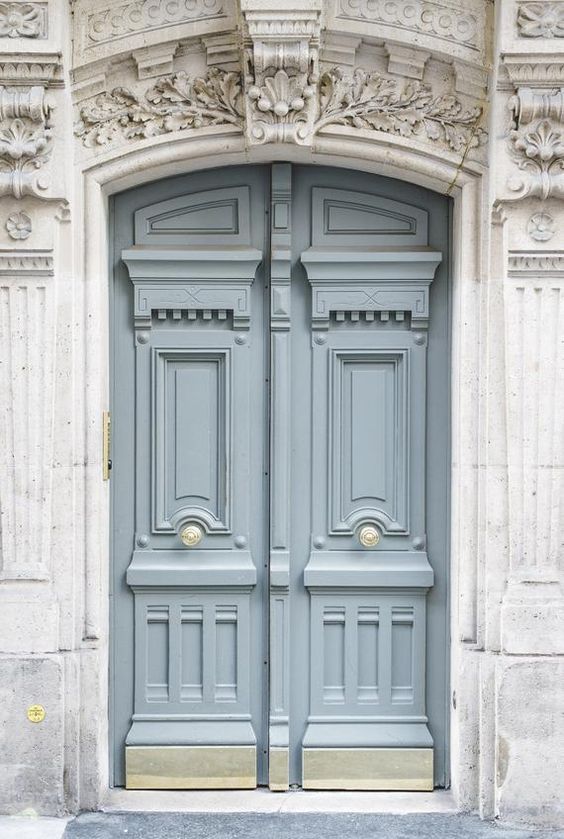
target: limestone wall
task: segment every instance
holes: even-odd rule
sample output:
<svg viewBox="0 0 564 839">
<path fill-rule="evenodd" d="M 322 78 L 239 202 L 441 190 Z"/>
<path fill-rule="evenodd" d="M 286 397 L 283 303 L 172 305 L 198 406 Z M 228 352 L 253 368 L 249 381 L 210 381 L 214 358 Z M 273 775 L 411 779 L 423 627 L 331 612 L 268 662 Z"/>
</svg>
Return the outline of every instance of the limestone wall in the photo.
<svg viewBox="0 0 564 839">
<path fill-rule="evenodd" d="M 14 813 L 30 807 L 46 815 L 98 807 L 108 784 L 108 485 L 102 479 L 101 418 L 108 405 L 108 195 L 134 184 L 207 166 L 278 159 L 354 167 L 422 184 L 453 196 L 452 553 L 451 762 L 453 788 L 460 807 L 515 822 L 564 823 L 564 603 L 562 595 L 564 428 L 564 1 L 530 0 L 293 0 L 112 0 L 15 0 L 0 5 L 0 510 L 0 811 Z M 26 711 L 33 703 L 45 706 L 44 722 L 29 722 Z"/>
</svg>

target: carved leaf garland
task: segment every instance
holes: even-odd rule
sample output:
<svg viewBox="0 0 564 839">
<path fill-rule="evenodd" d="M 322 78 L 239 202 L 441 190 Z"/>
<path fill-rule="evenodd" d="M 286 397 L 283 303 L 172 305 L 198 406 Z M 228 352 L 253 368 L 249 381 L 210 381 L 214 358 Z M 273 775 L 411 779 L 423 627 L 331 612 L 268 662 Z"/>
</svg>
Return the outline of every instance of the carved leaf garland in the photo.
<svg viewBox="0 0 564 839">
<path fill-rule="evenodd" d="M 315 123 L 315 132 L 331 124 L 349 125 L 358 128 L 370 128 L 407 137 L 423 133 L 432 141 L 443 140 L 454 152 L 478 146 L 485 141 L 486 133 L 478 124 L 482 114 L 480 107 L 466 109 L 454 94 L 434 96 L 429 86 L 418 81 L 404 80 L 384 77 L 377 73 L 370 73 L 358 68 L 348 80 L 338 69 L 324 73 L 320 80 L 320 114 Z"/>
<path fill-rule="evenodd" d="M 197 128 L 210 125 L 231 124 L 243 127 L 243 100 L 240 74 L 211 68 L 205 78 L 192 79 L 184 72 L 161 78 L 142 98 L 124 88 L 116 88 L 95 98 L 93 105 L 85 105 L 80 112 L 80 121 L 75 128 L 75 133 L 82 138 L 86 146 L 104 145 L 121 135 L 126 138 L 146 138 L 187 128 Z"/>
<path fill-rule="evenodd" d="M 122 87 L 99 95 L 92 104 L 82 106 L 75 132 L 86 146 L 104 145 L 118 138 L 146 138 L 183 129 L 225 124 L 230 124 L 245 130 L 244 96 L 253 104 L 247 129 L 253 137 L 265 122 L 280 122 L 282 130 L 287 123 L 305 122 L 303 132 L 280 132 L 265 136 L 265 140 L 281 139 L 304 143 L 310 142 L 314 134 L 330 125 L 342 125 L 391 133 L 406 137 L 421 135 L 445 145 L 453 151 L 463 153 L 469 148 L 477 147 L 485 141 L 486 133 L 479 123 L 483 112 L 480 107 L 466 108 L 454 94 L 435 95 L 429 86 L 418 81 L 384 77 L 377 73 L 357 69 L 350 78 L 337 69 L 326 72 L 315 85 L 297 84 L 281 70 L 263 87 L 251 86 L 243 93 L 241 73 L 211 68 L 204 78 L 192 79 L 184 72 L 161 78 L 142 97 Z M 305 107 L 312 109 L 311 122 Z"/>
</svg>

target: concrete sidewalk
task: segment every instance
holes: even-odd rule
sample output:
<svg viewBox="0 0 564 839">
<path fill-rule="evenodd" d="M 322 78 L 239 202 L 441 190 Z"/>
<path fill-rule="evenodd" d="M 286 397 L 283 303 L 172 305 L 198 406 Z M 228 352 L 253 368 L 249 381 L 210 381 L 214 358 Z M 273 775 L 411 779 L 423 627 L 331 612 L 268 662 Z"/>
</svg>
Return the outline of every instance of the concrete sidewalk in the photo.
<svg viewBox="0 0 564 839">
<path fill-rule="evenodd" d="M 373 814 L 361 813 L 291 813 L 278 811 L 254 813 L 212 813 L 118 812 L 86 813 L 72 819 L 58 819 L 23 817 L 0 817 L 0 839 L 266 839 L 368 839 L 468 839 L 564 839 L 564 831 L 537 831 L 505 827 L 493 822 L 483 822 L 477 816 L 448 813 Z"/>
<path fill-rule="evenodd" d="M 538 839 L 542 837 L 564 839 L 564 831 L 553 832 L 501 827 L 495 823 L 481 821 L 477 816 L 444 814 L 398 814 L 292 813 L 272 813 L 90 813 L 81 815 L 68 823 L 63 839 L 464 839 Z"/>
</svg>

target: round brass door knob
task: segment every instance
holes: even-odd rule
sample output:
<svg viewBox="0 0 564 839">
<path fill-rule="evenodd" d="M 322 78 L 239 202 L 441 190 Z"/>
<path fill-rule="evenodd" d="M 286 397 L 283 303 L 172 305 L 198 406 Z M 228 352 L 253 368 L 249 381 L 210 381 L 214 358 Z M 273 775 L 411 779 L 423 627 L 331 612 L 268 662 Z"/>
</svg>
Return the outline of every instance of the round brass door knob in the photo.
<svg viewBox="0 0 564 839">
<path fill-rule="evenodd" d="M 361 527 L 358 534 L 359 541 L 363 547 L 371 548 L 376 546 L 380 540 L 380 535 L 378 529 L 371 525 L 366 525 Z"/>
<path fill-rule="evenodd" d="M 180 532 L 180 538 L 184 545 L 188 547 L 193 547 L 200 543 L 203 538 L 204 533 L 201 527 L 195 524 L 188 524 Z"/>
</svg>

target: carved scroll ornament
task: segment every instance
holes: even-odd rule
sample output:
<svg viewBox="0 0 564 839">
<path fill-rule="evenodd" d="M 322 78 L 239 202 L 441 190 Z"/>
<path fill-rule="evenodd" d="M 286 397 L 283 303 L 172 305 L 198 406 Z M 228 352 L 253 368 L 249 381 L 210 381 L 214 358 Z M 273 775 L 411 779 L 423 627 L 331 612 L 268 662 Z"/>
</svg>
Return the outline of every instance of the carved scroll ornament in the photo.
<svg viewBox="0 0 564 839">
<path fill-rule="evenodd" d="M 19 198 L 28 195 L 42 197 L 49 186 L 49 180 L 43 168 L 49 159 L 52 149 L 52 140 L 49 122 L 50 109 L 44 98 L 44 88 L 37 86 L 24 90 L 13 90 L 0 86 L 0 196 L 9 195 Z"/>
<path fill-rule="evenodd" d="M 206 77 L 192 80 L 183 72 L 163 77 L 141 97 L 121 87 L 100 95 L 91 104 L 83 105 L 75 131 L 86 146 L 106 145 L 120 136 L 127 139 L 144 138 L 188 128 L 197 128 L 210 125 L 233 125 L 247 132 L 251 144 L 279 141 L 309 144 L 316 133 L 331 125 L 341 125 L 361 129 L 374 130 L 406 137 L 422 136 L 455 152 L 478 146 L 486 140 L 486 133 L 480 124 L 483 109 L 476 107 L 467 108 L 453 93 L 435 95 L 429 85 L 417 81 L 386 77 L 378 73 L 358 69 L 348 78 L 337 68 L 324 73 L 318 81 L 313 74 L 291 74 L 281 68 L 263 78 L 261 85 L 255 83 L 256 75 L 249 78 L 251 82 L 244 91 L 240 73 L 211 68 Z"/>
<path fill-rule="evenodd" d="M 513 119 L 510 134 L 513 156 L 523 175 L 510 178 L 508 186 L 518 199 L 530 196 L 546 199 L 550 197 L 564 198 L 564 90 L 541 91 L 528 88 L 521 88 L 516 96 L 512 97 L 509 104 Z"/>
</svg>

